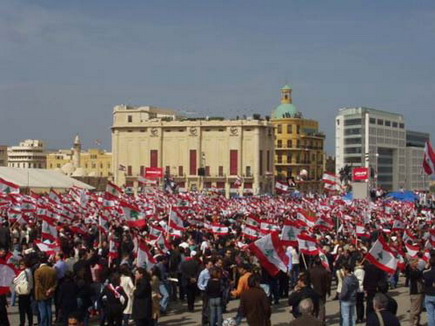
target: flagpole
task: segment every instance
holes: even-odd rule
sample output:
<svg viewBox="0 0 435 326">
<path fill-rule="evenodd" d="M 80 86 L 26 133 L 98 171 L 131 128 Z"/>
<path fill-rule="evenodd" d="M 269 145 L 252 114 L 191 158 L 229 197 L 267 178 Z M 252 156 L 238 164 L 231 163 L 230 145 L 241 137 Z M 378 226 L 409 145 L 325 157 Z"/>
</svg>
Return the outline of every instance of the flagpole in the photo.
<svg viewBox="0 0 435 326">
<path fill-rule="evenodd" d="M 307 263 L 306 262 L 304 253 L 301 252 L 302 257 L 306 271 L 308 271 Z"/>
<path fill-rule="evenodd" d="M 168 222 L 166 226 L 166 231 L 168 234 L 169 236 L 169 227 L 171 216 L 172 209 L 172 205 L 170 205 L 169 208 Z"/>
</svg>

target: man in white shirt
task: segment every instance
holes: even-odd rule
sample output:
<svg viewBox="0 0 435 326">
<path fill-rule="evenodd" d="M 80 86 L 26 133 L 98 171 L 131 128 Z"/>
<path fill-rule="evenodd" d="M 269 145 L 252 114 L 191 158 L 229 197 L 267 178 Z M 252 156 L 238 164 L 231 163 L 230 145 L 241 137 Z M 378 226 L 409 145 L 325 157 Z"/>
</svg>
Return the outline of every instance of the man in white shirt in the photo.
<svg viewBox="0 0 435 326">
<path fill-rule="evenodd" d="M 200 289 L 202 298 L 202 325 L 206 325 L 208 322 L 208 299 L 206 293 L 205 295 L 205 290 L 210 279 L 210 270 L 214 265 L 212 261 L 210 260 L 206 260 L 204 261 L 205 267 L 201 272 L 199 275 L 198 280 L 198 288 Z"/>
</svg>

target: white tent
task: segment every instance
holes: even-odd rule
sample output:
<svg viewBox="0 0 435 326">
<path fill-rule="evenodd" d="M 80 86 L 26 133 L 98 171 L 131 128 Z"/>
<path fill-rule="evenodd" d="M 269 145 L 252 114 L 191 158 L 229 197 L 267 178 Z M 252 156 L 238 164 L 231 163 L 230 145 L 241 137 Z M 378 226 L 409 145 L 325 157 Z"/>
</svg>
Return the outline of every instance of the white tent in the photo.
<svg viewBox="0 0 435 326">
<path fill-rule="evenodd" d="M 53 170 L 39 169 L 30 169 L 6 167 L 0 167 L 0 177 L 21 187 L 19 188 L 42 189 L 49 190 L 50 188 L 57 189 L 67 189 L 75 186 L 91 190 L 95 189 L 94 187 L 58 172 Z"/>
</svg>

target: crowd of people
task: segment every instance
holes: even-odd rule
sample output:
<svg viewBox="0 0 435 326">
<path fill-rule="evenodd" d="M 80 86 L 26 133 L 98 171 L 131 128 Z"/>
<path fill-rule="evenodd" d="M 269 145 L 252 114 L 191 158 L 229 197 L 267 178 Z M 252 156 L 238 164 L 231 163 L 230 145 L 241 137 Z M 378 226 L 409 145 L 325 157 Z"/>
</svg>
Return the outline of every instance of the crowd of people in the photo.
<svg viewBox="0 0 435 326">
<path fill-rule="evenodd" d="M 15 274 L 0 296 L 0 326 L 9 326 L 8 305 L 18 305 L 19 325 L 88 325 L 96 320 L 101 325 L 158 325 L 160 318 L 181 302 L 188 312 L 201 314 L 201 325 L 238 325 L 244 320 L 252 326 L 271 325 L 273 306 L 288 302 L 290 325 L 324 325 L 332 322 L 331 314 L 325 308 L 327 297 L 339 301 L 340 313 L 337 322 L 344 326 L 365 323 L 369 325 L 401 325 L 397 316 L 398 306 L 389 289 L 397 287 L 399 275 L 403 275 L 409 290 L 410 324 L 418 326 L 424 308 L 430 326 L 435 325 L 435 258 L 432 254 L 432 247 L 435 243 L 435 232 L 432 225 L 433 209 L 379 198 L 376 202 L 343 200 L 340 196 L 323 195 L 287 196 L 257 196 L 228 199 L 217 193 L 207 194 L 196 193 L 170 194 L 157 190 L 136 196 L 124 194 L 120 188 L 110 185 L 106 194 L 93 194 L 77 188 L 63 195 L 53 191 L 45 195 L 0 194 L 0 267 L 13 269 Z M 239 299 L 237 312 L 229 319 L 222 318 L 232 299 Z M 270 236 L 274 245 L 259 254 L 260 240 Z M 382 259 L 385 252 L 394 256 L 394 268 Z M 383 249 L 376 257 L 372 250 L 380 238 Z M 307 244 L 307 239 L 313 239 L 313 244 Z"/>
</svg>

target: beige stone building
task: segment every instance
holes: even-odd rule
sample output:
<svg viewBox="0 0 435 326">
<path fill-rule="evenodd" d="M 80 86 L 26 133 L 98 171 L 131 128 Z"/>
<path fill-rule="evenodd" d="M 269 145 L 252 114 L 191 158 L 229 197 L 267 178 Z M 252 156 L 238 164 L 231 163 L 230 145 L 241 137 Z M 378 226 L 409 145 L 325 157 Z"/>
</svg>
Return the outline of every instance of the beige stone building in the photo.
<svg viewBox="0 0 435 326">
<path fill-rule="evenodd" d="M 56 152 L 50 153 L 47 156 L 47 168 L 50 169 L 59 171 L 69 176 L 78 177 L 112 177 L 112 154 L 101 149 L 95 148 L 84 151 L 81 150 L 81 144 L 79 136 L 77 135 L 74 140 L 73 148 L 69 149 L 62 149 Z"/>
<path fill-rule="evenodd" d="M 0 145 L 0 166 L 7 166 L 8 162 L 8 157 L 7 146 L 5 145 Z"/>
<path fill-rule="evenodd" d="M 225 120 L 221 118 L 199 119 L 188 119 L 178 115 L 175 111 L 148 106 L 136 107 L 121 105 L 115 107 L 112 134 L 113 170 L 115 184 L 137 188 L 138 184 L 137 180 L 139 176 L 144 176 L 147 167 L 162 168 L 164 173 L 173 177 L 181 190 L 208 189 L 217 189 L 229 195 L 237 193 L 252 194 L 271 192 L 273 188 L 273 175 L 274 165 L 273 161 L 274 139 L 272 123 L 264 119 Z M 240 188 L 234 185 L 239 175 L 243 179 Z"/>
<path fill-rule="evenodd" d="M 319 124 L 316 120 L 305 119 L 292 102 L 292 88 L 286 84 L 281 90 L 281 104 L 276 107 L 272 114 L 272 122 L 275 127 L 275 175 L 278 179 L 285 180 L 289 178 L 296 180 L 300 190 L 307 191 L 322 191 L 321 179 L 324 171 L 325 163 L 324 145 L 325 137 L 323 133 L 319 131 Z"/>
<path fill-rule="evenodd" d="M 46 169 L 46 154 L 44 143 L 40 140 L 32 140 L 28 139 L 20 142 L 18 146 L 12 146 L 8 148 L 8 167 L 23 168 L 33 168 Z"/>
</svg>

